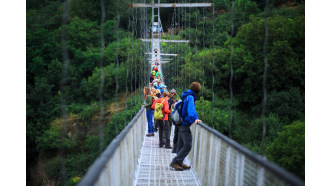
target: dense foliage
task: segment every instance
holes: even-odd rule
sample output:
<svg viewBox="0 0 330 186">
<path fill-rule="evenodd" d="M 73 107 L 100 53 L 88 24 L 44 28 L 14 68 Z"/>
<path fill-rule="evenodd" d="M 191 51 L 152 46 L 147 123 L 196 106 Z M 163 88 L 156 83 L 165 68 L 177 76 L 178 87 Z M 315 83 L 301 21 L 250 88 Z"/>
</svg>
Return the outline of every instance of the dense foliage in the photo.
<svg viewBox="0 0 330 186">
<path fill-rule="evenodd" d="M 56 184 L 65 183 L 75 185 L 99 153 L 129 121 L 139 109 L 142 101 L 140 89 L 146 84 L 149 67 L 143 54 L 148 46 L 138 41 L 143 31 L 142 21 L 144 13 L 140 10 L 127 8 L 130 1 L 123 0 L 117 8 L 116 1 L 104 0 L 105 20 L 102 26 L 100 1 L 77 0 L 70 1 L 69 14 L 66 25 L 62 20 L 65 7 L 63 1 L 55 0 L 28 0 L 26 20 L 27 100 L 27 125 L 26 129 L 27 145 L 27 185 L 45 184 L 35 176 L 36 170 L 46 173 L 46 178 Z M 163 65 L 164 77 L 169 88 L 187 89 L 191 81 L 199 81 L 205 86 L 199 95 L 200 99 L 195 104 L 203 122 L 229 136 L 230 97 L 229 90 L 231 45 L 233 47 L 233 89 L 234 97 L 232 109 L 233 113 L 232 138 L 255 152 L 262 153 L 260 145 L 262 129 L 261 111 L 262 93 L 262 80 L 264 69 L 263 47 L 264 39 L 264 1 L 256 0 L 235 0 L 233 14 L 231 16 L 231 0 L 215 0 L 215 14 L 213 19 L 212 8 L 191 8 L 161 9 L 161 19 L 165 31 L 172 26 L 181 28 L 177 34 L 163 35 L 167 39 L 191 39 L 190 44 L 175 44 L 163 43 L 164 52 L 181 54 L 171 62 Z M 282 1 L 270 1 L 270 9 L 267 19 L 269 34 L 267 49 L 268 64 L 267 87 L 268 96 L 265 119 L 267 126 L 265 156 L 304 179 L 304 104 L 305 94 L 304 73 L 305 69 L 304 60 L 305 26 L 304 1 Z M 101 76 L 105 75 L 102 96 L 105 108 L 102 126 L 105 135 L 103 147 L 100 147 L 99 127 Z M 65 99 L 65 107 L 68 117 L 66 131 L 63 131 L 63 98 Z M 61 178 L 61 166 L 64 161 L 66 169 L 66 181 Z M 67 52 L 69 61 L 66 74 L 64 70 L 66 67 L 63 58 L 63 52 Z M 104 37 L 104 57 L 102 53 L 102 32 Z M 149 25 L 151 12 L 149 8 L 147 21 Z M 231 20 L 235 31 L 231 34 Z M 64 149 L 64 156 L 60 156 L 60 149 Z M 68 50 L 62 50 L 64 42 Z M 65 87 L 61 83 L 66 76 Z M 169 0 L 161 2 L 175 2 Z"/>
<path fill-rule="evenodd" d="M 278 138 L 284 139 L 282 132 L 286 131 L 288 126 L 292 125 L 296 122 L 304 122 L 305 112 L 305 44 L 305 26 L 304 3 L 300 1 L 291 2 L 287 1 L 270 1 L 269 10 L 267 15 L 268 39 L 266 54 L 268 60 L 266 86 L 267 98 L 265 117 L 266 128 L 265 149 L 261 146 L 263 125 L 261 115 L 263 96 L 264 53 L 263 53 L 265 33 L 264 3 L 259 1 L 244 0 L 246 1 L 235 1 L 233 15 L 231 15 L 231 5 L 229 1 L 215 1 L 215 15 L 212 19 L 212 10 L 208 9 L 204 11 L 192 9 L 181 21 L 183 25 L 190 24 L 190 28 L 181 30 L 178 35 L 165 37 L 179 39 L 190 39 L 190 44 L 183 44 L 179 46 L 171 44 L 162 44 L 166 51 L 180 53 L 179 59 L 175 59 L 172 65 L 164 65 L 165 76 L 170 87 L 178 87 L 182 90 L 188 88 L 191 81 L 199 81 L 203 86 L 203 91 L 197 95 L 201 98 L 196 102 L 196 107 L 203 122 L 227 135 L 231 132 L 232 138 L 255 152 L 262 154 L 304 179 L 304 138 L 294 135 L 292 140 L 299 145 L 299 149 L 293 149 L 284 144 L 280 151 L 281 142 Z M 232 106 L 230 108 L 230 64 L 232 47 L 233 80 L 232 84 L 233 94 Z M 233 120 L 230 131 L 230 113 L 232 109 Z M 231 21 L 233 21 L 233 33 L 231 33 Z M 295 156 L 300 156 L 294 160 L 291 159 Z M 288 153 L 280 153 L 286 149 Z"/>
</svg>

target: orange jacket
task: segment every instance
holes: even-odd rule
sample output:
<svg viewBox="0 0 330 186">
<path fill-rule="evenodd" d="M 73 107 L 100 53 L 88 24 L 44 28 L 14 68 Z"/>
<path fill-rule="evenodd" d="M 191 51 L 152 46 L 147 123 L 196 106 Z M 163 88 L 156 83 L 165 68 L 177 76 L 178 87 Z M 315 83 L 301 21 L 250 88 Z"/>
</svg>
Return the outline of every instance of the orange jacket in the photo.
<svg viewBox="0 0 330 186">
<path fill-rule="evenodd" d="M 155 104 L 158 103 L 159 103 L 163 102 L 163 106 L 162 108 L 163 114 L 165 117 L 161 120 L 168 120 L 168 114 L 172 112 L 169 110 L 168 100 L 167 102 L 165 99 L 166 98 L 159 98 L 161 99 L 157 99 L 156 102 L 155 100 L 152 106 L 150 107 L 154 109 L 155 108 Z"/>
</svg>

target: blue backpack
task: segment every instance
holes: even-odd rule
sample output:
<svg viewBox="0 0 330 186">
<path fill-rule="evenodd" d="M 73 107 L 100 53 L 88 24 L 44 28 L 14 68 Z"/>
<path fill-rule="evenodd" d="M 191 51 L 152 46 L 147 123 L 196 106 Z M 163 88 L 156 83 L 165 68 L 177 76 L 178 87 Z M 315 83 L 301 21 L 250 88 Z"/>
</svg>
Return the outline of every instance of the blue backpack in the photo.
<svg viewBox="0 0 330 186">
<path fill-rule="evenodd" d="M 183 116 L 182 115 L 182 111 L 183 103 L 184 99 L 188 96 L 185 97 L 181 100 L 180 100 L 174 104 L 174 111 L 172 111 L 171 115 L 171 119 L 174 125 L 179 125 L 183 122 L 181 121 L 185 121 Z"/>
</svg>

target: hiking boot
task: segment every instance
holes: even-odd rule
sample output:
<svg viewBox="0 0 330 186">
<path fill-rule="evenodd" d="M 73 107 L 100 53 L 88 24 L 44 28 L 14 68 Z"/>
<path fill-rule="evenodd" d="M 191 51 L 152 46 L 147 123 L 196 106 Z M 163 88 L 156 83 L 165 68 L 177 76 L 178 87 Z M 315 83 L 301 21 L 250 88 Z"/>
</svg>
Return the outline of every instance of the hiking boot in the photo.
<svg viewBox="0 0 330 186">
<path fill-rule="evenodd" d="M 168 149 L 172 149 L 172 147 L 170 146 L 166 146 L 165 144 L 165 148 Z"/>
<path fill-rule="evenodd" d="M 191 168 L 191 166 L 186 165 L 183 163 L 181 163 L 181 167 L 185 170 L 187 170 Z"/>
<path fill-rule="evenodd" d="M 146 134 L 147 137 L 151 137 L 152 135 L 153 134 L 148 134 L 150 133 Z"/>
<path fill-rule="evenodd" d="M 154 133 L 151 133 L 151 136 L 154 136 Z"/>
<path fill-rule="evenodd" d="M 180 165 L 180 164 L 175 163 L 171 162 L 170 167 L 174 168 L 176 171 L 183 171 L 184 170 Z"/>
<path fill-rule="evenodd" d="M 159 148 L 162 148 L 163 146 L 164 145 L 159 145 Z"/>
</svg>

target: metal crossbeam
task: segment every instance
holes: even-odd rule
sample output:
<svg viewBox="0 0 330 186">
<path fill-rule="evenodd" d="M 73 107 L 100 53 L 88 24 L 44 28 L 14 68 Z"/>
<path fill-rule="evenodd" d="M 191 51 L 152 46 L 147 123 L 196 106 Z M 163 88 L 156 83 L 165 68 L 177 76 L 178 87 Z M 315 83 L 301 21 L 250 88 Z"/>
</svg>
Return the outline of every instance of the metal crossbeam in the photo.
<svg viewBox="0 0 330 186">
<path fill-rule="evenodd" d="M 162 61 L 157 63 L 162 64 L 170 62 L 171 61 Z M 154 63 L 151 61 L 149 61 L 149 63 Z"/>
<path fill-rule="evenodd" d="M 149 7 L 158 8 L 166 8 L 183 7 L 210 7 L 214 5 L 213 3 L 169 3 L 153 4 L 136 3 L 132 4 L 130 4 L 130 7 L 135 8 Z"/>
<path fill-rule="evenodd" d="M 172 60 L 174 59 L 167 58 L 166 59 L 158 60 L 158 61 L 150 59 L 147 59 L 147 61 L 157 62 L 162 61 L 167 61 Z"/>
<path fill-rule="evenodd" d="M 161 40 L 157 39 L 139 39 L 143 42 L 161 42 L 176 43 L 188 43 L 191 41 L 187 40 L 169 40 L 159 39 Z"/>
<path fill-rule="evenodd" d="M 158 54 L 156 55 L 167 56 L 177 56 L 180 54 Z M 153 53 L 143 53 L 146 55 L 153 55 Z"/>
<path fill-rule="evenodd" d="M 159 62 L 160 61 L 164 61 L 173 60 L 171 59 L 165 58 L 167 59 L 163 59 L 156 61 L 158 60 L 150 59 L 146 59 L 149 61 Z"/>
</svg>

